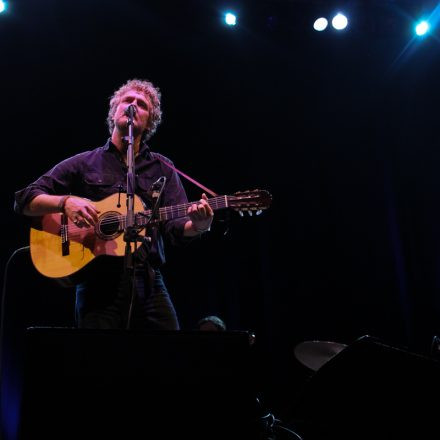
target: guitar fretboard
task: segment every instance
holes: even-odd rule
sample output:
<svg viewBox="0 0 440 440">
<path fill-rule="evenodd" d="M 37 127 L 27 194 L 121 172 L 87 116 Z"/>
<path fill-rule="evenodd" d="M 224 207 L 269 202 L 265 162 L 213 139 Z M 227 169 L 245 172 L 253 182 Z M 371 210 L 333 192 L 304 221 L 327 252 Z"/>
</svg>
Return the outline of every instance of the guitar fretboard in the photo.
<svg viewBox="0 0 440 440">
<path fill-rule="evenodd" d="M 183 217 L 187 215 L 188 208 L 193 204 L 199 202 L 190 202 L 178 205 L 170 206 L 159 208 L 158 214 L 157 216 L 159 221 L 164 221 L 173 219 Z M 225 195 L 212 198 L 207 201 L 213 210 L 216 210 L 228 208 L 228 204 L 230 196 Z M 151 209 L 142 212 L 142 216 L 138 216 L 137 223 L 142 226 L 146 225 L 149 221 L 150 217 L 153 214 Z M 124 217 L 122 226 L 125 226 L 126 217 Z"/>
<path fill-rule="evenodd" d="M 211 198 L 206 201 L 213 210 L 217 210 L 229 208 L 240 211 L 257 211 L 257 214 L 270 205 L 271 196 L 266 192 L 258 190 L 259 191 L 249 191 L 237 193 L 233 195 L 224 195 Z M 139 211 L 135 213 L 135 224 L 138 226 L 147 226 L 151 221 L 158 222 L 179 218 L 186 216 L 189 207 L 194 204 L 198 204 L 199 200 L 178 205 L 162 207 L 158 209 L 157 214 L 153 213 L 151 209 L 143 211 Z M 112 212 L 109 216 L 105 217 L 100 224 L 100 228 L 105 226 L 109 232 L 109 236 L 114 233 L 113 225 L 117 224 L 117 230 L 122 232 L 127 226 L 127 216 L 122 214 Z"/>
</svg>

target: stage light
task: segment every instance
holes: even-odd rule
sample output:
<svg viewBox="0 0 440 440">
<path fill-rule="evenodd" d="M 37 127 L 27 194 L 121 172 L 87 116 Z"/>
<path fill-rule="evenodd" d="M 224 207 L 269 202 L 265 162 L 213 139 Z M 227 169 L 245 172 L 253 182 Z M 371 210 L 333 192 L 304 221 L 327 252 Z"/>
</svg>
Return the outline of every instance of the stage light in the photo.
<svg viewBox="0 0 440 440">
<path fill-rule="evenodd" d="M 316 19 L 313 25 L 313 28 L 317 31 L 322 31 L 326 29 L 328 24 L 328 20 L 326 18 L 322 17 L 321 17 L 317 19 Z"/>
<path fill-rule="evenodd" d="M 423 36 L 428 32 L 430 27 L 428 22 L 424 21 L 420 21 L 415 27 L 415 33 L 419 36 Z"/>
<path fill-rule="evenodd" d="M 337 30 L 342 30 L 346 28 L 348 24 L 348 20 L 346 16 L 341 13 L 339 13 L 333 17 L 332 22 L 332 26 Z"/>
<path fill-rule="evenodd" d="M 0 13 L 4 12 L 5 10 L 6 12 L 7 7 L 7 3 L 5 1 L 1 0 L 0 1 Z"/>
<path fill-rule="evenodd" d="M 226 24 L 230 26 L 235 26 L 237 22 L 237 16 L 233 13 L 229 12 L 225 14 L 224 19 Z"/>
</svg>

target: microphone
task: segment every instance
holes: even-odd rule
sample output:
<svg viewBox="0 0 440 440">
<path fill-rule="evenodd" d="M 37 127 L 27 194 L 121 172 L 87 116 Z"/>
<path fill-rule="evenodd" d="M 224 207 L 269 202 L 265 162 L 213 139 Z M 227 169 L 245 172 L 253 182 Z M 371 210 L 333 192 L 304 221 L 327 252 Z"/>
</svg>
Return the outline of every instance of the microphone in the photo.
<svg viewBox="0 0 440 440">
<path fill-rule="evenodd" d="M 155 222 L 158 218 L 159 206 L 159 202 L 166 183 L 166 176 L 162 176 L 158 179 L 151 185 L 149 193 L 152 200 L 152 204 L 153 204 L 150 217 L 149 222 Z"/>
<path fill-rule="evenodd" d="M 132 104 L 131 104 L 125 109 L 124 114 L 130 118 L 133 119 L 137 111 L 135 106 Z"/>
<path fill-rule="evenodd" d="M 166 182 L 166 177 L 164 176 L 162 176 L 159 178 L 151 185 L 150 190 L 152 192 L 161 192 Z"/>
<path fill-rule="evenodd" d="M 156 180 L 153 184 L 151 184 L 149 191 L 149 195 L 150 195 L 152 199 L 157 199 L 160 197 L 163 190 L 166 182 L 166 176 L 162 176 Z"/>
</svg>

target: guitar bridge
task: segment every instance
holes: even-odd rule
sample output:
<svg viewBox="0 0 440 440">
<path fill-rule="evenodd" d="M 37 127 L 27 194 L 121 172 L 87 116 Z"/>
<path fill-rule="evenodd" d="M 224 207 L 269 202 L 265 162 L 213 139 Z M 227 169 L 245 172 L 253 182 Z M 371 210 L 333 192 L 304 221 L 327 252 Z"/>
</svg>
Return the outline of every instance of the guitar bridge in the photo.
<svg viewBox="0 0 440 440">
<path fill-rule="evenodd" d="M 66 215 L 62 213 L 61 218 L 61 228 L 60 232 L 61 240 L 62 252 L 62 256 L 66 256 L 70 254 L 70 242 L 68 236 L 68 219 Z"/>
</svg>

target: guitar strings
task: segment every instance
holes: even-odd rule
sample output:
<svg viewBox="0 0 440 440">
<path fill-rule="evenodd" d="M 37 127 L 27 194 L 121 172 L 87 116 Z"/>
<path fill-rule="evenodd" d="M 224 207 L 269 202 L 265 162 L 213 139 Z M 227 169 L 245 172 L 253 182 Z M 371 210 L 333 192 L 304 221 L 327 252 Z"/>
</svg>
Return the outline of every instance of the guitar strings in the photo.
<svg viewBox="0 0 440 440">
<path fill-rule="evenodd" d="M 189 203 L 171 207 L 163 207 L 159 209 L 159 215 L 162 219 L 163 216 L 166 221 L 168 215 L 171 215 L 170 219 L 177 217 L 181 217 L 186 215 L 188 208 L 194 203 Z M 99 223 L 102 225 L 110 224 L 116 222 L 122 222 L 126 219 L 126 215 L 123 214 L 115 216 L 108 216 Z M 223 208 L 227 207 L 227 203 L 223 200 L 223 204 L 216 203 L 216 206 L 211 206 L 212 204 L 210 202 L 210 206 L 216 209 Z M 147 216 L 151 214 L 151 209 L 146 211 L 141 211 Z M 139 213 L 136 214 L 139 215 Z"/>
<path fill-rule="evenodd" d="M 170 219 L 177 217 L 181 217 L 187 215 L 187 209 L 192 205 L 198 202 L 190 202 L 188 203 L 170 207 L 163 207 L 159 209 L 159 215 L 161 219 L 167 220 L 169 215 L 171 215 Z M 219 209 L 228 207 L 228 201 L 238 200 L 241 198 L 234 196 L 227 196 L 227 201 L 224 196 L 220 197 L 210 199 L 208 202 L 211 207 L 215 209 Z M 143 213 L 147 216 L 151 214 L 151 210 L 143 211 Z M 102 220 L 101 224 L 107 224 L 107 218 Z M 125 214 L 114 218 L 122 218 L 126 218 Z M 113 223 L 115 220 L 109 216 L 108 218 L 111 218 L 110 223 Z M 255 209 L 259 209 L 257 206 Z"/>
<path fill-rule="evenodd" d="M 186 215 L 189 207 L 196 202 L 188 202 L 188 203 L 171 207 L 163 207 L 159 209 L 159 218 L 162 220 L 167 220 L 169 214 L 171 219 L 177 217 L 182 217 Z M 227 196 L 227 200 L 223 195 L 209 200 L 208 202 L 211 207 L 215 209 L 219 209 L 228 207 L 228 201 L 233 201 L 241 198 L 234 196 Z M 127 216 L 122 214 L 112 216 L 108 216 L 98 223 L 100 226 L 104 226 L 114 224 L 120 224 L 124 226 Z M 70 223 L 67 226 L 69 235 L 72 236 L 77 232 L 86 231 L 93 226 L 82 227 L 82 228 Z M 141 211 L 147 216 L 151 214 L 151 210 Z M 139 213 L 134 214 L 139 216 Z"/>
</svg>

